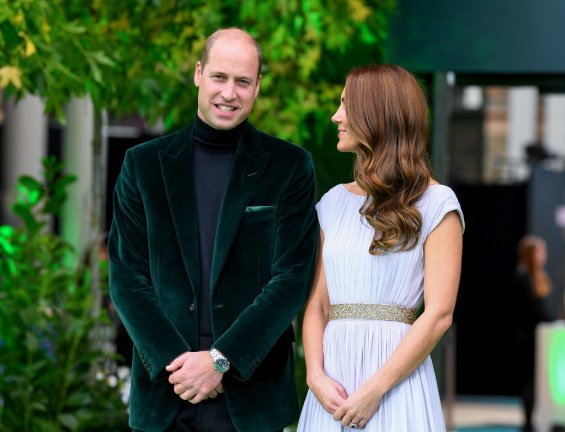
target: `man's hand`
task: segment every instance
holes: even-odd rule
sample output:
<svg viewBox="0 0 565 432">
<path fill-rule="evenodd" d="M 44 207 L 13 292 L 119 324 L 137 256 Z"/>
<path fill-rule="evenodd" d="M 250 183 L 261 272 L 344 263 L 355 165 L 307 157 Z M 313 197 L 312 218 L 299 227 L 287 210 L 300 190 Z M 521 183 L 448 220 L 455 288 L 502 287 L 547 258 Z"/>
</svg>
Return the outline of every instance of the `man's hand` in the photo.
<svg viewBox="0 0 565 432">
<path fill-rule="evenodd" d="M 185 352 L 172 361 L 166 368 L 167 371 L 172 372 L 169 378 L 169 382 L 173 384 L 175 393 L 182 399 L 194 404 L 196 404 L 210 397 L 216 397 L 218 393 L 223 393 L 221 382 L 223 374 L 214 369 L 212 359 L 208 351 L 200 351 L 198 352 Z"/>
</svg>

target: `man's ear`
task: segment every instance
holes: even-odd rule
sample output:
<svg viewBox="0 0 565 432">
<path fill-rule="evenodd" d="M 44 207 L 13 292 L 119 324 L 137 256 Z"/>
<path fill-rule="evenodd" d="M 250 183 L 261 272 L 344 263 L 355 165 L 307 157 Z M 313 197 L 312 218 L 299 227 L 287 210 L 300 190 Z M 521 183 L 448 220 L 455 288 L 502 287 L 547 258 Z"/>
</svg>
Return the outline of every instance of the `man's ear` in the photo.
<svg viewBox="0 0 565 432">
<path fill-rule="evenodd" d="M 259 75 L 257 79 L 257 83 L 255 91 L 255 99 L 258 96 L 260 88 L 260 86 L 262 75 Z"/>
<path fill-rule="evenodd" d="M 202 75 L 202 66 L 200 61 L 199 60 L 196 64 L 194 75 L 194 83 L 196 87 L 199 87 Z"/>
</svg>

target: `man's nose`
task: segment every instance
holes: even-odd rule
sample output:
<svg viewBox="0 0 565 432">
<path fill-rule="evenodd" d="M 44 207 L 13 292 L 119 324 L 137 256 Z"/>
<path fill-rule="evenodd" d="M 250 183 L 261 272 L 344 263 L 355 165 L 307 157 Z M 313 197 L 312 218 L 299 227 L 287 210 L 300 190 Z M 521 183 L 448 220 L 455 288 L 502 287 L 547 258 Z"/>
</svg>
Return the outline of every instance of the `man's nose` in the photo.
<svg viewBox="0 0 565 432">
<path fill-rule="evenodd" d="M 226 100 L 232 100 L 235 98 L 236 94 L 236 90 L 235 83 L 231 81 L 227 81 L 229 82 L 226 82 L 222 90 L 221 94 L 225 101 Z"/>
</svg>

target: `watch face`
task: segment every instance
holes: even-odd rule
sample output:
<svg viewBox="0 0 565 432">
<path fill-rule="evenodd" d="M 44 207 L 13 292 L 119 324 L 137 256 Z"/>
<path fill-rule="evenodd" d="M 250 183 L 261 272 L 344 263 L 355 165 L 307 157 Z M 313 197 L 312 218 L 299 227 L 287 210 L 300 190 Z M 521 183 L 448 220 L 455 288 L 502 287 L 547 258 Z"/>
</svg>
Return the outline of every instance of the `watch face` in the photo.
<svg viewBox="0 0 565 432">
<path fill-rule="evenodd" d="M 228 360 L 224 358 L 219 358 L 214 361 L 214 368 L 218 371 L 223 373 L 228 371 L 230 366 L 230 364 Z"/>
</svg>

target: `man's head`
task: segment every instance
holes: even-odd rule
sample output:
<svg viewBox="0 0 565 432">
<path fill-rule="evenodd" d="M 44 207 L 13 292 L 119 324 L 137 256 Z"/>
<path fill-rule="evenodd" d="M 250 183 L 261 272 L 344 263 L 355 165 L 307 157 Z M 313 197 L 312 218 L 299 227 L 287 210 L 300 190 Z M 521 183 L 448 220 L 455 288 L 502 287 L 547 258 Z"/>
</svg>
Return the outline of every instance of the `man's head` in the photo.
<svg viewBox="0 0 565 432">
<path fill-rule="evenodd" d="M 225 130 L 233 129 L 247 118 L 252 108 L 259 91 L 260 85 L 261 51 L 256 41 L 245 31 L 235 28 L 218 30 L 208 38 L 200 60 L 197 62 L 194 77 L 194 84 L 199 88 L 198 97 L 198 116 L 205 122 L 216 129 Z"/>
</svg>

